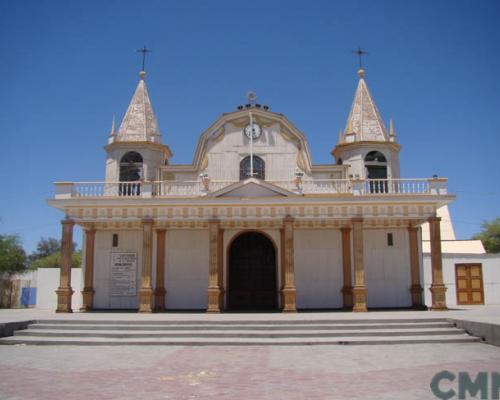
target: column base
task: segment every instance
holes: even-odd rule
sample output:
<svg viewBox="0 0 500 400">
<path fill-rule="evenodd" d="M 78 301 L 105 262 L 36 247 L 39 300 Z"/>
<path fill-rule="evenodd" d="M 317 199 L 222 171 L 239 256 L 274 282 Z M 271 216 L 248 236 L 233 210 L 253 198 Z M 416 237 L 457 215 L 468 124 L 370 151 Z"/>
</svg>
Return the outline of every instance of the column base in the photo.
<svg viewBox="0 0 500 400">
<path fill-rule="evenodd" d="M 286 287 L 282 289 L 283 303 L 283 307 L 282 312 L 297 312 L 296 305 L 296 288 L 294 287 Z"/>
<path fill-rule="evenodd" d="M 355 286 L 352 288 L 353 302 L 353 307 L 352 311 L 355 312 L 367 312 L 367 307 L 366 303 L 367 295 L 367 290 L 366 286 Z"/>
<path fill-rule="evenodd" d="M 82 307 L 80 308 L 80 312 L 85 312 L 92 311 L 93 307 L 93 298 L 95 291 L 90 287 L 91 288 L 87 287 L 81 291 L 82 297 Z"/>
<path fill-rule="evenodd" d="M 73 313 L 72 309 L 71 304 L 72 295 L 74 292 L 71 287 L 71 286 L 67 287 L 60 287 L 56 290 L 57 298 L 57 306 L 56 313 Z"/>
<path fill-rule="evenodd" d="M 165 304 L 166 291 L 164 287 L 157 287 L 154 292 L 154 311 L 163 311 L 166 309 Z"/>
<path fill-rule="evenodd" d="M 427 307 L 423 305 L 422 297 L 423 291 L 423 289 L 421 285 L 417 284 L 418 285 L 413 285 L 410 287 L 410 291 L 412 300 L 412 308 L 418 310 L 427 309 Z"/>
<path fill-rule="evenodd" d="M 153 292 L 152 288 L 141 288 L 139 291 L 139 307 L 138 312 L 141 313 L 152 313 L 153 309 Z"/>
<path fill-rule="evenodd" d="M 353 301 L 352 286 L 345 286 L 341 289 L 343 300 L 343 308 L 346 309 L 352 309 L 353 305 Z"/>
<path fill-rule="evenodd" d="M 218 287 L 209 287 L 208 290 L 208 306 L 206 312 L 209 313 L 220 313 L 222 308 L 222 297 L 223 291 Z"/>
<path fill-rule="evenodd" d="M 431 285 L 430 289 L 432 296 L 432 303 L 431 310 L 436 311 L 444 311 L 448 310 L 448 309 L 446 305 L 446 299 L 445 294 L 447 289 L 445 285 L 443 284 L 435 284 Z"/>
</svg>

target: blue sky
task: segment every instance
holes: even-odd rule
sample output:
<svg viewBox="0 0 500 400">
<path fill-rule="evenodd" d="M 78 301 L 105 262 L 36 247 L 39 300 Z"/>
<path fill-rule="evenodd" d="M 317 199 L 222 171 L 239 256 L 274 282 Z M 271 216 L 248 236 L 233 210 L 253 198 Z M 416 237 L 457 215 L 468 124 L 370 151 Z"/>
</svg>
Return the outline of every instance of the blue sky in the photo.
<svg viewBox="0 0 500 400">
<path fill-rule="evenodd" d="M 449 178 L 449 189 L 458 196 L 451 209 L 458 238 L 468 238 L 480 229 L 481 222 L 500 216 L 500 72 L 500 2 L 482 0 L 458 1 L 189 1 L 0 1 L 0 77 L 0 143 L 2 151 L 3 189 L 0 198 L 0 234 L 18 233 L 28 251 L 32 251 L 41 236 L 59 237 L 61 213 L 47 206 L 46 199 L 53 195 L 53 181 L 99 181 L 104 179 L 105 145 L 114 113 L 119 123 L 137 84 L 140 58 L 136 50 L 146 44 L 153 51 L 146 63 L 148 87 L 163 137 L 174 153 L 173 162 L 191 162 L 199 134 L 224 112 L 233 111 L 250 88 L 257 92 L 261 104 L 268 104 L 271 110 L 285 114 L 308 138 L 315 163 L 331 163 L 330 150 L 334 147 L 339 129 L 344 127 L 357 82 L 357 58 L 350 52 L 360 46 L 370 52 L 365 61 L 368 85 L 386 122 L 393 117 L 401 149 L 402 177 L 428 177 L 435 174 Z"/>
</svg>

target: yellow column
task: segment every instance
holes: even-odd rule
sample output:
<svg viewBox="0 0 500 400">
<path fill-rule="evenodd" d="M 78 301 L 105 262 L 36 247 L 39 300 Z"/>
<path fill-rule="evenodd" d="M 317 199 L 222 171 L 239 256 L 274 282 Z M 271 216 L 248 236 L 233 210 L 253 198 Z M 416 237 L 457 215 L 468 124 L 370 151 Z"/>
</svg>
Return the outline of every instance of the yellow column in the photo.
<svg viewBox="0 0 500 400">
<path fill-rule="evenodd" d="M 343 307 L 348 309 L 352 309 L 353 305 L 352 285 L 351 262 L 351 241 L 350 236 L 351 232 L 351 228 L 347 227 L 341 228 L 342 238 L 342 253 L 343 275 L 343 285 L 342 289 L 343 301 Z"/>
<path fill-rule="evenodd" d="M 82 306 L 80 311 L 91 311 L 93 308 L 93 297 L 95 292 L 93 286 L 94 264 L 95 232 L 96 234 L 95 228 L 92 226 L 84 228 L 85 238 L 85 264 L 84 287 L 82 292 Z"/>
<path fill-rule="evenodd" d="M 143 229 L 143 252 L 141 278 L 141 286 L 139 292 L 139 313 L 151 313 L 153 308 L 152 270 L 152 251 L 153 229 L 153 219 L 142 219 Z"/>
<path fill-rule="evenodd" d="M 157 236 L 156 269 L 156 285 L 154 293 L 155 297 L 155 311 L 161 311 L 165 310 L 165 297 L 166 293 L 165 286 L 165 267 L 166 229 L 156 229 Z"/>
<path fill-rule="evenodd" d="M 72 295 L 74 292 L 71 286 L 71 274 L 72 262 L 73 242 L 72 238 L 73 232 L 74 221 L 67 218 L 61 221 L 62 227 L 61 253 L 60 268 L 60 285 L 56 291 L 58 302 L 56 312 L 61 313 L 72 313 L 71 302 Z"/>
<path fill-rule="evenodd" d="M 352 218 L 353 234 L 353 245 L 354 277 L 354 286 L 352 290 L 353 296 L 353 312 L 367 312 L 367 289 L 365 285 L 364 270 L 364 257 L 363 234 L 363 218 Z"/>
<path fill-rule="evenodd" d="M 410 270 L 411 268 L 411 286 L 410 290 L 412 299 L 412 307 L 416 309 L 420 309 L 425 308 L 423 304 L 422 297 L 423 289 L 421 285 L 420 272 L 420 262 L 419 258 L 418 237 L 418 227 L 410 225 L 408 228 L 409 240 Z"/>
<path fill-rule="evenodd" d="M 222 308 L 223 295 L 222 284 L 222 248 L 223 232 L 220 228 L 220 223 L 219 219 L 213 218 L 209 220 L 209 274 L 208 297 L 208 303 L 207 312 L 215 313 L 219 313 Z"/>
<path fill-rule="evenodd" d="M 430 236 L 431 256 L 432 278 L 432 282 L 430 290 L 432 294 L 432 310 L 447 310 L 445 293 L 447 289 L 443 282 L 442 261 L 441 245 L 440 226 L 441 217 L 430 217 L 428 220 L 429 224 Z"/>
<path fill-rule="evenodd" d="M 283 240 L 280 246 L 284 246 L 283 254 L 284 278 L 284 283 L 282 291 L 283 305 L 283 312 L 296 312 L 296 289 L 294 279 L 294 229 L 293 225 L 294 219 L 290 216 L 286 216 L 283 220 Z"/>
</svg>

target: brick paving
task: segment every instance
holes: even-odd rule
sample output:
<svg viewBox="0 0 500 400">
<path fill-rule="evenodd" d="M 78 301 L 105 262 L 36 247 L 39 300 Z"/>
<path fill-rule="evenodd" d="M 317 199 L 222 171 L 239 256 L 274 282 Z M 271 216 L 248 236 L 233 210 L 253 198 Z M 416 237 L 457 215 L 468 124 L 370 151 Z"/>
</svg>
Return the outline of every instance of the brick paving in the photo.
<svg viewBox="0 0 500 400">
<path fill-rule="evenodd" d="M 424 344 L 420 345 L 326 346 L 265 346 L 245 347 L 241 346 L 172 347 L 120 346 L 116 347 L 68 346 L 0 346 L 0 399 L 34 399 L 38 400 L 63 398 L 67 400 L 92 399 L 162 399 L 179 400 L 202 399 L 263 399 L 318 400 L 345 399 L 435 399 L 428 386 L 434 374 L 445 369 L 455 372 L 499 371 L 500 367 L 500 348 L 484 344 Z"/>
</svg>

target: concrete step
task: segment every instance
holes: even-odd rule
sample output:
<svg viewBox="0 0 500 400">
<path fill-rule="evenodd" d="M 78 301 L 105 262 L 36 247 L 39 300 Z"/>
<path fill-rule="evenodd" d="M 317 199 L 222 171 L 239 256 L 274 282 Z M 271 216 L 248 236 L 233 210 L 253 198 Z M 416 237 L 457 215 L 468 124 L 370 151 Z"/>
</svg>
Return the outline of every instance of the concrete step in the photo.
<svg viewBox="0 0 500 400">
<path fill-rule="evenodd" d="M 113 325 L 196 325 L 309 325 L 337 325 L 356 324 L 360 325 L 387 324 L 439 323 L 449 323 L 446 319 L 442 318 L 398 319 L 333 319 L 304 319 L 302 314 L 289 314 L 286 319 L 281 316 L 284 314 L 273 314 L 276 318 L 269 317 L 268 319 L 241 319 L 235 320 L 222 318 L 230 316 L 227 314 L 221 314 L 216 316 L 222 319 L 199 318 L 188 320 L 176 319 L 168 314 L 164 314 L 166 319 L 152 320 L 147 319 L 141 320 L 141 314 L 137 314 L 137 320 L 91 320 L 71 318 L 49 319 L 36 320 L 35 323 L 44 324 L 94 325 L 98 325 L 102 324 Z M 163 314 L 152 314 L 155 316 L 160 316 Z"/>
<path fill-rule="evenodd" d="M 243 329 L 226 332 L 225 330 L 209 331 L 198 330 L 168 331 L 170 330 L 150 332 L 141 330 L 119 331 L 112 330 L 102 331 L 92 331 L 40 330 L 29 328 L 29 329 L 14 332 L 14 336 L 59 337 L 91 337 L 114 338 L 312 338 L 323 337 L 327 338 L 338 337 L 382 337 L 425 336 L 462 335 L 466 332 L 455 328 L 437 329 L 410 329 L 393 331 L 389 329 L 367 330 L 335 331 L 328 330 L 306 331 L 295 331 L 291 330 L 271 331 L 264 330 L 256 331 L 251 331 Z"/>
<path fill-rule="evenodd" d="M 207 331 L 224 329 L 225 331 L 234 330 L 260 330 L 264 329 L 269 331 L 278 330 L 359 330 L 386 329 L 396 330 L 405 329 L 428 329 L 451 328 L 455 326 L 451 323 L 447 322 L 427 323 L 371 324 L 317 324 L 313 325 L 295 324 L 291 323 L 287 324 L 275 325 L 259 323 L 260 324 L 244 324 L 238 325 L 232 324 L 228 325 L 218 324 L 203 325 L 185 324 L 179 322 L 176 324 L 161 324 L 152 325 L 148 323 L 127 325 L 121 324 L 110 324 L 104 321 L 100 323 L 88 324 L 77 324 L 35 323 L 30 325 L 30 329 L 45 330 L 69 330 L 73 331 L 94 330 L 127 330 L 166 331 L 164 330 L 178 331 L 202 329 Z"/>
<path fill-rule="evenodd" d="M 345 319 L 339 320 L 327 319 L 303 320 L 293 316 L 281 319 L 232 320 L 203 318 L 184 320 L 177 319 L 151 320 L 86 320 L 74 318 L 40 320 L 28 325 L 27 329 L 14 331 L 14 336 L 0 339 L 0 344 L 73 345 L 256 345 L 293 345 L 386 344 L 437 343 L 463 343 L 476 342 L 480 339 L 467 335 L 465 331 L 457 328 L 445 319 Z"/>
<path fill-rule="evenodd" d="M 0 339 L 0 344 L 21 345 L 82 345 L 89 346 L 104 345 L 108 346 L 125 345 L 166 345 L 170 346 L 174 345 L 179 346 L 218 346 L 281 345 L 292 345 L 296 346 L 309 345 L 382 345 L 436 343 L 472 343 L 480 341 L 476 338 L 464 334 L 460 335 L 444 335 L 423 337 L 419 336 L 395 337 L 389 338 L 385 336 L 378 337 L 358 338 L 350 336 L 338 337 L 333 339 L 321 338 L 308 338 L 304 339 L 294 338 L 227 338 L 223 339 L 219 338 L 156 338 L 153 340 L 149 338 L 122 339 L 96 338 L 63 337 L 55 338 L 45 337 L 41 338 L 37 337 L 12 337 Z"/>
</svg>

